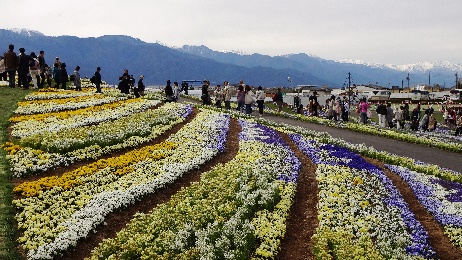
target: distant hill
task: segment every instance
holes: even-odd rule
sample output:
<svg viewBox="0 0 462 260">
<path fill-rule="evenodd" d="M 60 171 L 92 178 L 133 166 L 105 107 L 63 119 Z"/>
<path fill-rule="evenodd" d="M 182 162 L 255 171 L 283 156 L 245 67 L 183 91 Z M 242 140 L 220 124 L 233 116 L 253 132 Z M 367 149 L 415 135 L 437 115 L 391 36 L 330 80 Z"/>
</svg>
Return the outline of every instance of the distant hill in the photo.
<svg viewBox="0 0 462 260">
<path fill-rule="evenodd" d="M 80 38 L 72 36 L 61 36 L 57 37 L 45 36 L 37 33 L 29 35 L 23 31 L 19 33 L 9 30 L 0 30 L 0 46 L 4 46 L 6 52 L 10 43 L 14 44 L 16 53 L 23 46 L 28 54 L 32 51 L 37 53 L 41 50 L 45 50 L 45 59 L 48 64 L 52 64 L 57 55 L 61 61 L 66 63 L 69 74 L 78 64 L 81 68 L 80 75 L 90 77 L 99 65 L 102 69 L 102 78 L 111 84 L 115 84 L 125 68 L 137 79 L 141 74 L 145 76 L 144 84 L 155 85 L 164 85 L 169 78 L 172 82 L 186 79 L 201 80 L 206 79 L 218 85 L 226 80 L 232 83 L 237 83 L 241 78 L 248 84 L 266 86 L 291 86 L 287 81 L 288 74 L 296 82 L 313 82 L 321 85 L 334 83 L 318 78 L 307 72 L 298 71 L 289 69 L 278 69 L 260 66 L 250 68 L 236 65 L 222 63 L 211 59 L 189 54 L 155 43 L 147 43 L 133 37 L 116 35 L 85 38 Z"/>
<path fill-rule="evenodd" d="M 61 61 L 66 63 L 70 74 L 78 64 L 81 68 L 81 75 L 91 77 L 98 66 L 102 68 L 102 78 L 111 84 L 117 84 L 118 78 L 126 68 L 137 80 L 140 74 L 145 76 L 145 84 L 152 85 L 164 85 L 166 81 L 197 80 L 207 79 L 214 84 L 219 84 L 226 80 L 232 83 L 237 83 L 241 78 L 248 84 L 256 86 L 272 87 L 279 86 L 288 87 L 302 84 L 325 85 L 334 88 L 342 87 L 348 84 L 348 73 L 351 73 L 352 84 L 377 84 L 386 86 L 401 85 L 410 71 L 411 85 L 428 83 L 428 76 L 431 70 L 431 83 L 445 84 L 449 87 L 455 85 L 454 72 L 462 66 L 444 63 L 426 63 L 418 64 L 414 67 L 392 66 L 343 61 L 331 61 L 302 53 L 279 56 L 270 56 L 258 54 L 246 55 L 241 53 L 213 51 L 205 46 L 190 46 L 186 45 L 181 48 L 172 48 L 156 43 L 148 43 L 129 36 L 115 35 L 109 35 L 98 37 L 81 38 L 73 36 L 62 36 L 56 37 L 46 36 L 39 32 L 25 29 L 0 29 L 0 44 L 6 51 L 10 43 L 14 44 L 16 53 L 20 47 L 26 48 L 26 53 L 44 51 L 46 62 L 51 65 L 55 57 L 59 56 Z M 290 76 L 291 82 L 287 81 Z"/>
</svg>

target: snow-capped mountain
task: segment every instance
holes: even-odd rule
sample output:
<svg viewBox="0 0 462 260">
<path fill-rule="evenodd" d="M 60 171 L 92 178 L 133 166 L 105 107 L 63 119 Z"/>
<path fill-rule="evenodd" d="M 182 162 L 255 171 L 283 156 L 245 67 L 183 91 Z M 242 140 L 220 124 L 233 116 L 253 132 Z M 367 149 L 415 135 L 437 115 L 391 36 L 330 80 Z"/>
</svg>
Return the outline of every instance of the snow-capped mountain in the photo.
<svg viewBox="0 0 462 260">
<path fill-rule="evenodd" d="M 428 62 L 428 61 L 411 64 L 400 65 L 392 64 L 384 64 L 370 63 L 359 60 L 348 59 L 345 59 L 337 61 L 341 63 L 363 65 L 368 66 L 374 68 L 387 68 L 399 71 L 408 72 L 426 72 L 444 70 L 448 70 L 453 72 L 457 72 L 462 70 L 462 64 L 456 64 L 446 61 L 442 61 Z"/>
<path fill-rule="evenodd" d="M 44 34 L 40 32 L 35 30 L 31 30 L 22 28 L 10 28 L 6 30 L 8 30 L 21 35 L 26 36 L 32 37 L 35 36 L 45 36 Z"/>
</svg>

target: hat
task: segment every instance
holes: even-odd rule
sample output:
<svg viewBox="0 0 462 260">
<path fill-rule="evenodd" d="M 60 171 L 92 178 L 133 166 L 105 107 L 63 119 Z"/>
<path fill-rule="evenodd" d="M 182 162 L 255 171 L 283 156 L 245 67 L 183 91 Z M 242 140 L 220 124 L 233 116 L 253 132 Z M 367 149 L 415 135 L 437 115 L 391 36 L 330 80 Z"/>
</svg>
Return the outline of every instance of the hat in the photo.
<svg viewBox="0 0 462 260">
<path fill-rule="evenodd" d="M 144 76 L 142 75 L 140 75 L 140 78 L 144 78 Z"/>
<path fill-rule="evenodd" d="M 32 58 L 37 58 L 36 54 L 34 53 L 36 52 L 31 52 L 30 55 Z"/>
<path fill-rule="evenodd" d="M 22 53 L 26 51 L 25 50 L 22 46 L 20 49 L 19 47 L 19 51 Z"/>
<path fill-rule="evenodd" d="M 98 71 L 101 70 L 100 66 L 99 68 L 98 66 L 96 70 Z"/>
</svg>

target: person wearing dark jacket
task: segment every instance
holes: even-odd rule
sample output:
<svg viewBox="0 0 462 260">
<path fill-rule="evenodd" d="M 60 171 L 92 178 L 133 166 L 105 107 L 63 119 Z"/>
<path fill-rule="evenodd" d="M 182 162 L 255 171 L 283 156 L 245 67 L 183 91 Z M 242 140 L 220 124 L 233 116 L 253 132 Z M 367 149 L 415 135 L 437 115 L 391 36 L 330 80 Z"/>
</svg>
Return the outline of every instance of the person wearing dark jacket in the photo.
<svg viewBox="0 0 462 260">
<path fill-rule="evenodd" d="M 378 115 L 379 126 L 383 128 L 387 127 L 386 126 L 386 122 L 387 108 L 384 102 L 381 101 L 380 100 L 376 109 L 376 111 Z"/>
<path fill-rule="evenodd" d="M 64 89 L 66 89 L 66 85 L 68 81 L 68 76 L 66 68 L 66 64 L 62 62 L 59 76 L 59 80 L 61 84 L 61 88 Z"/>
<path fill-rule="evenodd" d="M 171 82 L 170 80 L 167 80 L 167 84 L 165 88 L 166 101 L 168 102 L 172 102 L 173 100 L 173 89 L 171 85 L 170 86 Z"/>
<path fill-rule="evenodd" d="M 127 69 L 125 69 L 123 74 L 120 78 L 119 76 L 120 83 L 119 81 L 118 89 L 122 92 L 121 93 L 125 94 L 129 94 L 130 90 L 130 77 Z"/>
<path fill-rule="evenodd" d="M 140 75 L 137 85 L 138 86 L 134 88 L 134 93 L 136 97 L 144 96 L 144 94 L 145 86 L 143 82 L 144 76 L 142 75 Z"/>
<path fill-rule="evenodd" d="M 24 48 L 20 48 L 19 50 L 20 52 L 19 56 L 18 73 L 18 86 L 25 90 L 29 89 L 28 79 L 27 78 L 29 71 L 29 67 L 30 59 L 29 55 L 26 54 Z"/>
<path fill-rule="evenodd" d="M 101 73 L 100 75 L 101 68 L 99 67 L 98 66 L 94 75 L 95 77 L 95 85 L 97 90 L 96 93 L 102 93 L 101 88 L 100 86 L 102 81 L 101 78 Z"/>
<path fill-rule="evenodd" d="M 14 51 L 14 46 L 15 45 L 11 44 L 9 45 L 9 49 L 8 51 L 4 53 L 4 58 L 5 70 L 8 74 L 8 77 L 9 87 L 15 88 L 15 81 L 16 73 L 18 66 L 18 57 Z"/>
</svg>

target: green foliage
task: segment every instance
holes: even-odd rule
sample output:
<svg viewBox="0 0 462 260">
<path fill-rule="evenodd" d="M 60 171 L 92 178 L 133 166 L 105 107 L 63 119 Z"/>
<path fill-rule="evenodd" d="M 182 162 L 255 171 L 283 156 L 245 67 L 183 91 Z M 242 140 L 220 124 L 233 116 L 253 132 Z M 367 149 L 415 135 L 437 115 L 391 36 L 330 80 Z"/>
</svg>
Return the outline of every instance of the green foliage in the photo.
<svg viewBox="0 0 462 260">
<path fill-rule="evenodd" d="M 0 237 L 0 259 L 18 259 L 15 249 L 16 245 L 15 238 L 16 234 L 16 230 L 14 227 L 14 211 L 12 205 L 12 186 L 10 182 L 11 178 L 11 174 L 8 169 L 8 164 L 5 158 L 6 154 L 4 150 L 0 148 Z M 8 119 L 13 115 L 13 111 L 17 108 L 17 102 L 23 100 L 25 96 L 31 91 L 29 90 L 22 90 L 18 88 L 0 87 L 0 132 L 1 130 L 0 141 L 3 145 L 7 140 L 7 129 L 9 125 Z"/>
</svg>

